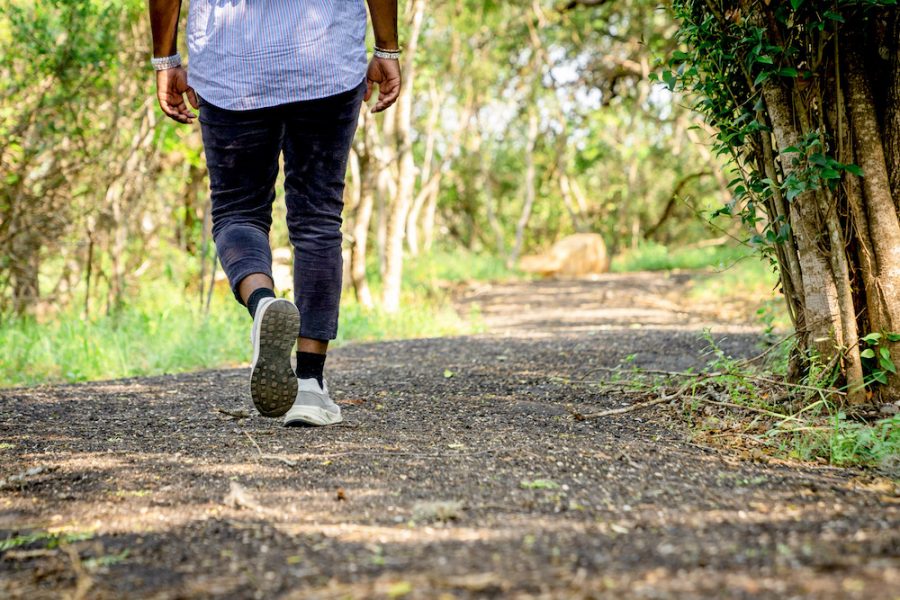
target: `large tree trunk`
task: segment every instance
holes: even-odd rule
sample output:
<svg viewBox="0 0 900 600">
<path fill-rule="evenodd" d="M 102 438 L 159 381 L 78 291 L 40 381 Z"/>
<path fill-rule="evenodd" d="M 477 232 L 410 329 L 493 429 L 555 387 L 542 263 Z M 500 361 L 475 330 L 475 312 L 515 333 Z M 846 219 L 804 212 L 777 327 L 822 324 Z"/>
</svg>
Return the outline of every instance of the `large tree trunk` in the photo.
<svg viewBox="0 0 900 600">
<path fill-rule="evenodd" d="M 835 14 L 823 27 L 811 5 L 796 9 L 783 2 L 675 0 L 674 7 L 687 24 L 680 29 L 687 47 L 696 49 L 708 43 L 713 53 L 691 51 L 691 70 L 679 70 L 686 88 L 707 96 L 700 110 L 719 134 L 718 150 L 730 153 L 743 177 L 736 209 L 746 224 L 758 225 L 756 210 L 763 206 L 768 217 L 764 247 L 777 257 L 784 295 L 798 335 L 797 352 L 788 376 L 794 382 L 821 372 L 808 354 L 817 355 L 829 366 L 840 366 L 850 403 L 900 399 L 900 377 L 891 374 L 900 364 L 900 342 L 891 342 L 900 328 L 900 92 L 900 12 L 882 3 L 836 3 L 831 7 Z M 769 123 L 772 130 L 732 137 L 739 120 L 754 116 L 747 108 L 760 92 L 765 106 L 755 103 L 755 125 Z M 781 48 L 779 53 L 764 60 L 760 49 Z M 723 69 L 722 56 L 729 56 L 734 69 Z M 755 35 L 734 35 L 744 27 Z"/>
<path fill-rule="evenodd" d="M 889 38 L 892 45 L 887 46 L 890 53 L 889 70 L 887 76 L 889 83 L 885 112 L 884 142 L 885 156 L 895 208 L 900 212 L 900 11 L 895 10 L 893 17 L 893 25 Z"/>
<path fill-rule="evenodd" d="M 880 322 L 873 322 L 870 316 L 870 327 L 876 332 L 894 332 L 900 330 L 900 223 L 891 191 L 880 129 L 875 111 L 872 93 L 858 48 L 861 41 L 855 36 L 847 36 L 843 41 L 844 70 L 847 87 L 847 104 L 853 136 L 853 145 L 859 166 L 863 169 L 862 187 L 866 202 L 866 218 L 870 234 L 876 269 L 876 284 L 881 304 Z M 895 374 L 891 379 L 889 397 L 900 397 L 900 382 Z M 900 342 L 889 345 L 892 359 L 895 365 L 900 365 Z"/>
<path fill-rule="evenodd" d="M 790 222 L 796 243 L 801 272 L 805 331 L 798 331 L 802 346 L 816 350 L 825 362 L 830 361 L 837 351 L 840 340 L 835 338 L 842 330 L 836 284 L 827 258 L 821 249 L 822 219 L 818 210 L 815 192 L 807 191 L 794 198 L 790 205 Z M 778 149 L 782 151 L 800 145 L 800 134 L 794 124 L 794 114 L 786 94 L 778 83 L 769 80 L 762 88 Z M 794 163 L 796 155 L 787 154 L 782 156 L 781 166 L 785 177 L 798 172 L 798 166 Z"/>
<path fill-rule="evenodd" d="M 396 107 L 396 135 L 399 157 L 399 169 L 396 195 L 390 208 L 387 222 L 384 277 L 382 295 L 383 309 L 388 312 L 399 311 L 403 263 L 403 244 L 408 214 L 413 198 L 415 182 L 415 167 L 412 145 L 412 115 L 413 89 L 415 78 L 415 64 L 414 60 L 426 8 L 426 0 L 413 0 L 411 19 L 412 24 L 406 49 L 406 59 L 403 66 L 405 83 Z"/>
</svg>

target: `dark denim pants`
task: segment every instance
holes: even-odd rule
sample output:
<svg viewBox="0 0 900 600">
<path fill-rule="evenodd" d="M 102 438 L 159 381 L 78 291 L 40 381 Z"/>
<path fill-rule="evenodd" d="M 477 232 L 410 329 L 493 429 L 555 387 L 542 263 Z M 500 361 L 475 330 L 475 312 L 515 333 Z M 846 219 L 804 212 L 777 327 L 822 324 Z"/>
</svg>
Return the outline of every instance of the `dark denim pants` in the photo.
<svg viewBox="0 0 900 600">
<path fill-rule="evenodd" d="M 285 196 L 289 236 L 294 249 L 294 296 L 301 315 L 301 337 L 326 340 L 336 338 L 342 281 L 341 232 L 344 182 L 349 154 L 365 89 L 364 81 L 359 87 L 336 96 L 247 111 L 231 111 L 216 107 L 201 99 L 200 120 L 211 190 L 213 235 L 220 260 L 236 298 L 241 301 L 237 287 L 248 274 L 260 273 L 272 277 L 272 258 L 269 237 L 280 153 L 284 152 Z"/>
</svg>

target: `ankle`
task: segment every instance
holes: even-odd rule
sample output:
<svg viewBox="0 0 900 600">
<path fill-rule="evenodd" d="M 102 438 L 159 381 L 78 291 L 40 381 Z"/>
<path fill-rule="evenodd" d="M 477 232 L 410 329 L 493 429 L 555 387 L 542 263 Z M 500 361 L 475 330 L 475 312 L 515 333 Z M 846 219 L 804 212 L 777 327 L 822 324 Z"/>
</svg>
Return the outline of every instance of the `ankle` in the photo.
<svg viewBox="0 0 900 600">
<path fill-rule="evenodd" d="M 320 387 L 324 387 L 324 365 L 326 361 L 326 354 L 321 354 L 298 351 L 296 353 L 296 374 L 299 379 L 315 379 L 318 383 Z"/>
<path fill-rule="evenodd" d="M 276 296 L 273 290 L 268 288 L 258 288 L 249 295 L 246 305 L 252 319 L 255 318 L 255 314 L 260 301 L 266 298 L 275 298 Z"/>
</svg>

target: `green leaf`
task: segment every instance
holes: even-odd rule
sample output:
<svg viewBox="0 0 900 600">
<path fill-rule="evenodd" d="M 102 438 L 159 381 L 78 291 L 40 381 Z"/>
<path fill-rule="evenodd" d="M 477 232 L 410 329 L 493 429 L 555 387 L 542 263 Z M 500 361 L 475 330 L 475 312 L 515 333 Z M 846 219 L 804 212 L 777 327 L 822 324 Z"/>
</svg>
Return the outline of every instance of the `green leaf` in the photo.
<svg viewBox="0 0 900 600">
<path fill-rule="evenodd" d="M 790 2 L 792 9 L 796 11 L 803 3 L 804 0 L 790 0 Z"/>
<path fill-rule="evenodd" d="M 884 371 L 875 371 L 873 374 L 873 379 L 878 382 L 883 384 L 887 384 L 887 379 L 886 375 Z"/>
<path fill-rule="evenodd" d="M 524 489 L 557 489 L 561 486 L 554 481 L 545 479 L 537 479 L 532 481 L 524 480 L 520 482 L 520 487 Z"/>
<path fill-rule="evenodd" d="M 891 360 L 879 360 L 879 366 L 886 371 L 896 374 L 897 372 L 897 368 Z"/>
<path fill-rule="evenodd" d="M 882 358 L 889 360 L 890 360 L 891 354 L 890 356 L 890 351 L 888 348 L 882 347 L 879 350 L 879 354 L 880 354 Z"/>
<path fill-rule="evenodd" d="M 872 344 L 877 343 L 882 337 L 882 333 L 873 332 L 861 338 L 861 340 L 867 343 Z"/>
<path fill-rule="evenodd" d="M 771 75 L 771 72 L 762 72 L 755 78 L 754 83 L 754 85 L 758 85 L 765 81 L 769 79 Z"/>
<path fill-rule="evenodd" d="M 863 172 L 862 168 L 857 165 L 853 164 L 843 165 L 843 169 L 852 174 L 859 177 L 863 177 Z"/>
<path fill-rule="evenodd" d="M 443 373 L 444 378 L 451 378 L 455 376 L 455 373 L 449 369 L 445 369 Z"/>
<path fill-rule="evenodd" d="M 864 350 L 860 353 L 860 357 L 869 359 L 875 357 L 875 352 L 870 348 L 868 348 Z"/>
</svg>

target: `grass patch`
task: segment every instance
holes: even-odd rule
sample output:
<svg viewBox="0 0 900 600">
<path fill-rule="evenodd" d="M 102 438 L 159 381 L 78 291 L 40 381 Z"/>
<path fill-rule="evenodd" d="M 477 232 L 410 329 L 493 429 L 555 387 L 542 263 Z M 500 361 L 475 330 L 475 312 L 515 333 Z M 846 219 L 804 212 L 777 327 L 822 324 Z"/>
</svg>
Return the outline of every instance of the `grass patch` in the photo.
<svg viewBox="0 0 900 600">
<path fill-rule="evenodd" d="M 45 322 L 30 319 L 7 322 L 0 329 L 0 342 L 6 350 L 5 360 L 0 367 L 0 382 L 4 385 L 34 384 L 65 381 L 71 382 L 176 372 L 239 363 L 249 359 L 246 312 L 241 307 L 222 298 L 216 298 L 209 315 L 205 317 L 186 302 L 166 303 L 145 295 L 115 313 L 85 320 L 76 311 L 66 311 Z M 173 300 L 180 297 L 177 291 L 170 290 Z"/>
<path fill-rule="evenodd" d="M 404 271 L 404 284 L 408 286 L 423 286 L 439 287 L 443 284 L 470 281 L 501 281 L 521 277 L 523 274 L 517 270 L 507 268 L 503 258 L 487 254 L 480 254 L 461 249 L 455 250 L 437 249 L 431 253 L 421 255 L 407 262 Z"/>
<path fill-rule="evenodd" d="M 624 390 L 635 397 L 633 406 L 640 407 L 662 397 L 680 403 L 682 416 L 696 442 L 727 448 L 747 458 L 758 459 L 773 457 L 836 465 L 873 468 L 890 477 L 900 480 L 900 415 L 885 416 L 868 407 L 861 409 L 842 408 L 839 391 L 834 388 L 834 373 L 814 368 L 804 386 L 786 383 L 783 376 L 792 340 L 782 340 L 765 353 L 751 359 L 733 359 L 717 346 L 710 334 L 706 333 L 708 362 L 702 369 L 675 373 L 645 371 L 633 365 L 634 356 L 629 356 L 604 381 L 590 382 L 605 392 L 620 393 Z"/>
<path fill-rule="evenodd" d="M 757 446 L 776 456 L 843 466 L 859 466 L 875 468 L 894 477 L 900 477 L 900 414 L 882 418 L 864 413 L 851 414 L 842 408 L 834 385 L 834 376 L 829 372 L 813 369 L 804 388 L 781 383 L 786 367 L 787 353 L 793 340 L 784 341 L 769 354 L 769 360 L 761 364 L 734 359 L 722 352 L 707 333 L 706 338 L 713 358 L 705 371 L 718 374 L 709 379 L 709 387 L 691 390 L 693 399 L 713 398 L 712 405 L 687 400 L 687 418 L 697 432 L 710 439 L 718 438 L 745 446 Z M 742 414 L 741 407 L 747 407 L 748 413 Z"/>
<path fill-rule="evenodd" d="M 43 320 L 27 319 L 10 320 L 0 324 L 0 344 L 4 349 L 4 359 L 0 364 L 0 386 L 29 385 L 63 382 L 75 382 L 180 372 L 240 365 L 250 361 L 249 330 L 251 322 L 245 308 L 236 303 L 228 290 L 215 293 L 208 316 L 198 309 L 195 296 L 184 292 L 183 286 L 164 278 L 144 285 L 116 313 L 84 319 L 77 309 L 64 310 Z M 337 345 L 347 342 L 456 335 L 481 331 L 479 314 L 458 315 L 449 301 L 447 284 L 472 279 L 499 279 L 513 276 L 500 259 L 461 252 L 438 251 L 409 261 L 404 276 L 403 309 L 393 315 L 379 309 L 367 310 L 358 304 L 351 293 L 344 294 Z M 372 287 L 377 298 L 380 283 L 375 276 Z"/>
<path fill-rule="evenodd" d="M 614 257 L 611 263 L 611 271 L 618 273 L 641 271 L 662 271 L 680 269 L 690 270 L 707 269 L 725 270 L 742 260 L 755 260 L 753 250 L 740 245 L 723 245 L 698 248 L 671 248 L 652 242 L 647 242 L 632 250 L 628 250 Z"/>
<path fill-rule="evenodd" d="M 38 531 L 32 533 L 10 537 L 0 541 L 0 552 L 5 552 L 14 549 L 32 545 L 47 549 L 56 549 L 62 544 L 69 544 L 92 539 L 95 534 L 88 532 L 78 532 L 72 533 L 56 532 Z"/>
<path fill-rule="evenodd" d="M 778 291 L 778 276 L 767 262 L 751 249 L 744 246 L 732 245 L 697 248 L 669 248 L 649 241 L 633 251 L 628 251 L 614 258 L 611 267 L 613 272 L 692 270 L 705 272 L 696 274 L 688 284 L 689 289 L 687 297 L 701 305 L 717 305 L 724 309 L 723 319 L 732 319 L 737 314 L 746 319 L 758 321 L 767 333 L 777 337 L 777 332 L 789 331 L 792 326 L 783 301 Z"/>
</svg>

